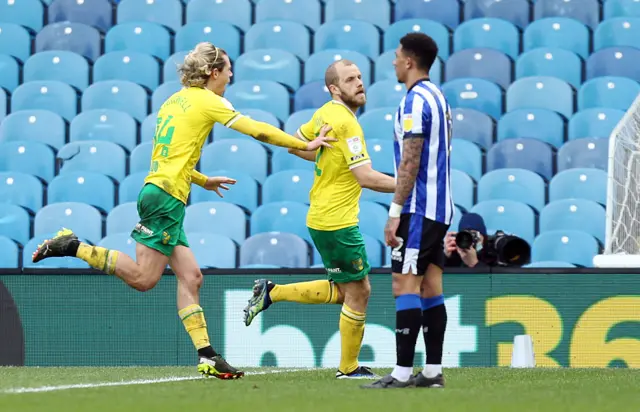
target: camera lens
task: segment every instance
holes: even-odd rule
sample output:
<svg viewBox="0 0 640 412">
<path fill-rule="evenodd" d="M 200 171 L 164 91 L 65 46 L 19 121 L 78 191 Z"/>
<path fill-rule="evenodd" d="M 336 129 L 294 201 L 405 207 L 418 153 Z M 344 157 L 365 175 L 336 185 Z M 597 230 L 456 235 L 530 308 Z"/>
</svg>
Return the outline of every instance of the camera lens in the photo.
<svg viewBox="0 0 640 412">
<path fill-rule="evenodd" d="M 461 249 L 469 249 L 473 244 L 473 236 L 470 232 L 466 231 L 462 231 L 457 233 L 455 240 L 456 241 L 456 245 Z"/>
</svg>

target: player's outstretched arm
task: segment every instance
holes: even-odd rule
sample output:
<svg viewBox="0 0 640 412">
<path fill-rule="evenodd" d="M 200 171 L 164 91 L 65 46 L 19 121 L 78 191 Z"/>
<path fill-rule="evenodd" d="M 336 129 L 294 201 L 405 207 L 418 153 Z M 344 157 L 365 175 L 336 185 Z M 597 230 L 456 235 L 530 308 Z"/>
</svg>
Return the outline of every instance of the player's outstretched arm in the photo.
<svg viewBox="0 0 640 412">
<path fill-rule="evenodd" d="M 246 117 L 242 117 L 235 122 L 230 126 L 232 129 L 244 134 L 252 137 L 260 141 L 277 146 L 307 151 L 314 151 L 321 146 L 332 147 L 328 142 L 337 140 L 326 136 L 327 131 L 321 132 L 319 136 L 314 140 L 309 142 L 304 142 L 267 123 L 256 121 Z"/>
<path fill-rule="evenodd" d="M 351 169 L 351 170 L 355 177 L 361 187 L 384 193 L 393 193 L 396 188 L 395 179 L 387 175 L 373 169 L 371 163 L 366 163 Z"/>
</svg>

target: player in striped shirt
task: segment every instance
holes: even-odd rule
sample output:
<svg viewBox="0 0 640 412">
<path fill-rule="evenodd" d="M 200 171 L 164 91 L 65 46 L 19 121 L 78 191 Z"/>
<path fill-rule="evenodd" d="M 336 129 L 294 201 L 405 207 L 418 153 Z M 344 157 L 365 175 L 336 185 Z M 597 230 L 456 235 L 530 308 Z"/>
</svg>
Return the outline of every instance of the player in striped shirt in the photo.
<svg viewBox="0 0 640 412">
<path fill-rule="evenodd" d="M 392 247 L 392 272 L 393 291 L 396 298 L 396 339 L 397 363 L 392 373 L 365 387 L 369 388 L 430 387 L 444 387 L 441 362 L 447 317 L 442 286 L 442 276 L 444 264 L 443 242 L 452 219 L 454 210 L 450 187 L 450 161 L 451 117 L 450 108 L 441 90 L 429 80 L 429 72 L 439 50 L 433 39 L 422 33 L 411 33 L 401 38 L 394 63 L 398 81 L 406 85 L 407 93 L 400 103 L 395 120 L 395 151 L 396 188 L 385 231 L 386 244 Z M 422 372 L 412 376 L 416 340 L 422 328 L 427 351 L 427 364 Z"/>
</svg>

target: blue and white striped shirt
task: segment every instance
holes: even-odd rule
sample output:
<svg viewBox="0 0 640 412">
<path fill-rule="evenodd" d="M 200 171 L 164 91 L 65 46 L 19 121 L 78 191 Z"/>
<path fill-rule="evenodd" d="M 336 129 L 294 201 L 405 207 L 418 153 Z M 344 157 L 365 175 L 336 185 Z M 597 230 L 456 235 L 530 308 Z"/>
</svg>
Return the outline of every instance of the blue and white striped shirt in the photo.
<svg viewBox="0 0 640 412">
<path fill-rule="evenodd" d="M 402 158 L 403 140 L 415 137 L 421 137 L 425 139 L 422 151 L 419 169 L 414 187 L 404 205 L 402 213 L 410 213 L 423 216 L 431 220 L 450 225 L 453 217 L 454 209 L 450 185 L 450 174 L 451 110 L 443 94 L 439 88 L 428 80 L 421 80 L 413 86 L 402 100 L 396 113 L 394 125 L 395 134 L 394 145 L 394 151 L 395 157 L 394 168 L 397 180 L 397 172 Z"/>
</svg>

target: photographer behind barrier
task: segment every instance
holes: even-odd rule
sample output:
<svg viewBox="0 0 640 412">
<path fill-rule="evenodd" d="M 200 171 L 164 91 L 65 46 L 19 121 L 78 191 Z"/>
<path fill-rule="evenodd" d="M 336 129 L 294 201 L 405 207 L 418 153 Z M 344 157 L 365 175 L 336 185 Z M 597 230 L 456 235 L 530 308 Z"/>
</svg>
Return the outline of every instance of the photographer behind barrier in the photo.
<svg viewBox="0 0 640 412">
<path fill-rule="evenodd" d="M 449 232 L 445 238 L 444 251 L 447 258 L 444 266 L 453 267 L 484 268 L 491 266 L 504 266 L 519 267 L 529 262 L 530 256 L 530 246 L 526 241 L 518 237 L 506 234 L 499 230 L 492 236 L 488 236 L 486 227 L 483 218 L 475 213 L 467 213 L 462 217 L 458 227 L 459 232 Z"/>
</svg>

